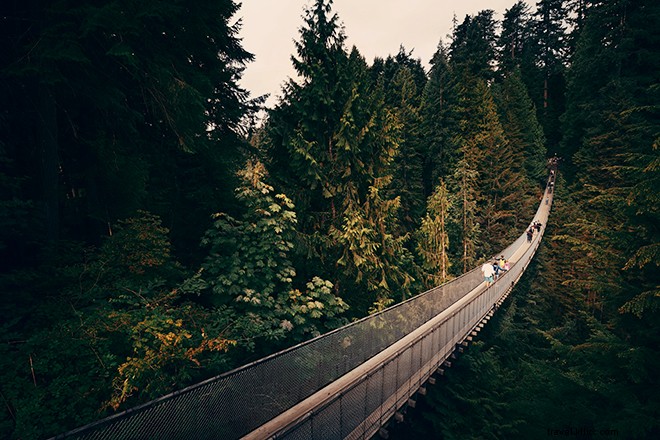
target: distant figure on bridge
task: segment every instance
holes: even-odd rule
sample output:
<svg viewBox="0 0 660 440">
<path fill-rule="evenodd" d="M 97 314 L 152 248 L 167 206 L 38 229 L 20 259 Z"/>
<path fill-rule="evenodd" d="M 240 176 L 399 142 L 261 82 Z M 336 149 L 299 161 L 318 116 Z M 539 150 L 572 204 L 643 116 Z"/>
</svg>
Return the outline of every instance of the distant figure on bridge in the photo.
<svg viewBox="0 0 660 440">
<path fill-rule="evenodd" d="M 535 221 L 534 224 L 534 226 L 537 232 L 540 232 L 541 228 L 542 225 L 540 221 Z"/>
<path fill-rule="evenodd" d="M 503 255 L 499 258 L 498 263 L 500 270 L 501 271 L 507 271 L 508 269 L 506 267 L 507 260 L 505 259 Z"/>
<path fill-rule="evenodd" d="M 527 231 L 527 242 L 530 243 L 532 242 L 533 234 L 534 234 L 534 230 L 532 226 L 530 226 L 530 227 Z"/>
<path fill-rule="evenodd" d="M 486 261 L 483 265 L 481 269 L 487 286 L 488 288 L 493 282 L 494 270 L 493 265 L 491 262 Z"/>
</svg>

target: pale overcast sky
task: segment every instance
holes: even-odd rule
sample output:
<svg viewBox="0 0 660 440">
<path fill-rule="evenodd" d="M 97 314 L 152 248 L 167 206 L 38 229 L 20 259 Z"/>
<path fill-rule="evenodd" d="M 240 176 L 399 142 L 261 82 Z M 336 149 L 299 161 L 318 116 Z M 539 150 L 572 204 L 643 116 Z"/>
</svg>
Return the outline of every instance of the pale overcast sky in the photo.
<svg viewBox="0 0 660 440">
<path fill-rule="evenodd" d="M 473 15 L 484 9 L 494 9 L 496 19 L 501 20 L 505 10 L 515 4 L 515 0 L 334 0 L 333 7 L 345 29 L 347 50 L 355 45 L 370 65 L 376 56 L 384 58 L 397 53 L 401 44 L 408 51 L 413 50 L 413 57 L 421 59 L 423 66 L 428 70 L 428 62 L 434 53 L 441 38 L 446 43 L 452 27 L 452 20 L 455 14 L 460 24 L 467 14 Z M 268 106 L 274 105 L 284 82 L 295 74 L 289 57 L 295 53 L 294 40 L 299 40 L 299 29 L 303 24 L 303 14 L 306 6 L 313 4 L 313 0 L 242 0 L 242 6 L 234 18 L 242 18 L 242 29 L 239 36 L 245 49 L 255 55 L 255 61 L 247 65 L 240 84 L 251 92 L 253 98 L 270 92 Z"/>
</svg>

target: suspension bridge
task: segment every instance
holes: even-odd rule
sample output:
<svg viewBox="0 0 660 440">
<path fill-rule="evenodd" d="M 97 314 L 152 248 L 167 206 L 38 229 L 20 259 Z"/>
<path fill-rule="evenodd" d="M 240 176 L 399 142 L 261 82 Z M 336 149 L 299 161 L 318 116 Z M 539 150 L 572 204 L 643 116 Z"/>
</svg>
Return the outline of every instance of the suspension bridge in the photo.
<svg viewBox="0 0 660 440">
<path fill-rule="evenodd" d="M 533 221 L 542 223 L 540 231 L 529 242 L 525 232 L 501 253 L 511 264 L 511 268 L 488 287 L 479 267 L 459 277 L 373 315 L 242 367 L 61 435 L 53 439 L 107 440 L 112 439 L 305 439 L 368 439 L 378 434 L 387 438 L 386 424 L 392 419 L 402 420 L 402 408 L 414 405 L 417 394 L 425 394 L 427 383 L 435 383 L 434 375 L 449 367 L 456 351 L 462 351 L 490 319 L 522 276 L 541 242 L 552 203 L 555 172 L 552 172 Z"/>
</svg>

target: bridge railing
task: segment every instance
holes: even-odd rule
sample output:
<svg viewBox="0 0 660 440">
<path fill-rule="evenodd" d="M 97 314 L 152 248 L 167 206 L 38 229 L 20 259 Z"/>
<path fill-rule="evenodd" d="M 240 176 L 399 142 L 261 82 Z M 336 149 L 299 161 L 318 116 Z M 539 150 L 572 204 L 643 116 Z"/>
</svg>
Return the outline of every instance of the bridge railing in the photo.
<svg viewBox="0 0 660 440">
<path fill-rule="evenodd" d="M 350 374 L 339 379 L 328 389 L 321 390 L 312 398 L 316 403 L 306 405 L 293 417 L 288 415 L 269 424 L 250 434 L 249 438 L 324 439 L 338 439 L 369 438 L 392 417 L 453 352 L 458 344 L 465 340 L 472 331 L 505 297 L 525 271 L 540 244 L 544 228 L 534 236 L 532 242 L 528 244 L 525 232 L 503 252 L 506 258 L 516 258 L 513 266 L 492 285 L 486 289 L 479 269 L 466 274 L 473 283 L 465 282 L 460 287 L 471 289 L 462 291 L 462 296 L 424 322 L 397 342 L 393 343 Z M 442 291 L 437 288 L 407 302 L 432 307 L 427 301 L 434 299 L 442 301 L 443 297 L 433 297 Z M 546 225 L 550 206 L 542 200 L 534 219 Z M 550 203 L 553 194 L 547 190 L 544 196 Z M 444 285 L 446 293 L 451 290 L 451 282 Z"/>
<path fill-rule="evenodd" d="M 236 439 L 244 436 L 362 364 L 440 314 L 482 283 L 483 278 L 479 268 L 380 312 L 323 335 L 229 372 L 175 392 L 134 408 L 58 436 L 54 438 L 99 439 L 204 438 Z M 439 353 L 444 353 L 458 336 L 441 338 L 433 335 L 437 342 L 425 342 L 414 350 L 419 350 L 422 361 L 443 341 Z M 438 330 L 448 335 L 471 325 L 475 318 L 468 318 L 467 312 L 461 312 Z M 412 367 L 398 363 L 381 368 L 381 393 L 387 393 L 394 385 L 390 384 L 392 368 L 403 371 Z M 501 253 L 509 259 L 525 240 L 524 234 Z M 469 307 L 482 309 L 492 307 L 489 296 L 485 296 Z M 346 405 L 349 394 L 333 405 Z M 365 383 L 364 387 L 375 387 L 374 383 Z M 515 271 L 513 267 L 507 277 L 511 278 Z"/>
<path fill-rule="evenodd" d="M 381 353 L 378 359 L 363 374 L 353 378 L 345 378 L 347 384 L 340 392 L 335 393 L 320 406 L 308 412 L 292 424 L 278 432 L 272 437 L 293 440 L 369 439 L 387 422 L 449 357 L 457 347 L 511 289 L 526 269 L 540 243 L 539 233 L 528 248 L 506 274 L 490 287 L 475 291 L 463 300 L 454 303 L 400 344 L 395 344 L 387 349 L 388 353 Z M 521 244 L 527 240 L 523 234 Z"/>
<path fill-rule="evenodd" d="M 105 439 L 124 438 L 183 438 L 188 434 L 196 436 L 203 432 L 215 432 L 209 438 L 238 439 L 353 369 L 426 322 L 456 301 L 466 292 L 471 290 L 483 280 L 479 270 L 473 270 L 451 281 L 378 313 L 253 363 L 110 417 L 62 435 L 55 438 Z"/>
</svg>

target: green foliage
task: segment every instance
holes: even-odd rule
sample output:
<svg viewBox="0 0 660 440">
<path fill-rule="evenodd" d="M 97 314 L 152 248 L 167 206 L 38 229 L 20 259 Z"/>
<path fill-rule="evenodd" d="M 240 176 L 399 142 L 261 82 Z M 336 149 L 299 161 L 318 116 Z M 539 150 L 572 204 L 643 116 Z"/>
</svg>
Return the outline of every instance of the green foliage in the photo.
<svg viewBox="0 0 660 440">
<path fill-rule="evenodd" d="M 514 68 L 504 75 L 501 85 L 494 94 L 496 100 L 501 122 L 507 138 L 511 145 L 511 152 L 523 152 L 517 155 L 516 160 L 522 160 L 526 177 L 529 181 L 537 183 L 544 183 L 547 176 L 546 161 L 547 152 L 542 128 L 538 122 L 533 104 L 528 94 L 518 69 Z"/>
<path fill-rule="evenodd" d="M 3 435 L 19 438 L 38 438 L 54 435 L 92 421 L 105 414 L 108 409 L 118 409 L 154 398 L 204 377 L 204 367 L 216 372 L 228 366 L 224 352 L 236 342 L 224 336 L 235 318 L 227 313 L 218 313 L 184 301 L 176 287 L 182 276 L 182 269 L 172 258 L 166 229 L 162 227 L 159 218 L 147 212 L 141 212 L 139 216 L 121 221 L 99 250 L 85 249 L 76 244 L 56 249 L 58 258 L 44 255 L 44 263 L 32 277 L 33 287 L 50 293 L 17 316 L 6 321 L 2 328 L 2 361 L 3 397 L 8 414 L 2 425 Z M 4 284 L 9 289 L 20 288 L 9 282 L 12 277 L 5 277 Z M 32 324 L 24 322 L 28 315 Z"/>
<path fill-rule="evenodd" d="M 565 0 L 540 0 L 533 19 L 521 1 L 507 11 L 499 40 L 492 10 L 483 11 L 457 25 L 449 48 L 439 45 L 428 73 L 402 46 L 397 55 L 368 64 L 356 48 L 345 50 L 346 37 L 330 0 L 315 0 L 306 11 L 292 62 L 301 79 L 287 82 L 283 97 L 252 141 L 260 160 L 244 161 L 241 121 L 249 119 L 252 104 L 237 83 L 244 63 L 251 59 L 236 40 L 238 25 L 229 24 L 238 7 L 233 1 L 110 3 L 89 5 L 78 0 L 49 7 L 8 5 L 3 35 L 7 55 L 0 64 L 4 81 L 0 127 L 9 134 L 0 141 L 0 254 L 6 261 L 0 275 L 0 377 L 3 406 L 1 437 L 38 438 L 55 435 L 345 324 L 349 303 L 354 317 L 376 312 L 426 287 L 442 282 L 507 244 L 529 220 L 537 195 L 530 187 L 544 178 L 545 138 L 556 148 L 567 71 L 568 101 L 562 150 L 577 172 L 558 175 L 555 209 L 538 261 L 530 267 L 515 301 L 495 321 L 493 331 L 450 371 L 443 392 L 428 398 L 438 409 L 420 424 L 443 438 L 535 438 L 546 435 L 538 426 L 598 426 L 600 419 L 633 438 L 658 437 L 658 399 L 658 254 L 658 34 L 659 6 L 650 1 L 573 2 L 577 39 L 567 41 Z M 195 247 L 201 236 L 206 255 Z"/>
<path fill-rule="evenodd" d="M 33 242 L 59 238 L 97 243 L 110 224 L 134 214 L 140 208 L 159 214 L 171 228 L 178 249 L 187 251 L 196 246 L 212 208 L 219 203 L 227 204 L 233 188 L 231 179 L 241 144 L 240 121 L 250 109 L 246 92 L 237 85 L 244 64 L 252 59 L 237 39 L 238 26 L 232 24 L 239 5 L 230 0 L 183 3 L 177 1 L 149 2 L 114 1 L 95 3 L 75 1 L 25 5 L 3 4 L 3 13 L 11 23 L 0 32 L 7 54 L 0 63 L 3 81 L 1 105 L 7 129 L 7 154 L 16 168 L 15 177 L 20 177 L 20 199 L 32 202 L 42 227 L 33 231 Z M 32 252 L 28 245 L 20 243 L 17 252 Z"/>
<path fill-rule="evenodd" d="M 406 270 L 406 263 L 411 264 L 411 253 L 403 246 L 408 236 L 397 236 L 393 231 L 397 221 L 397 212 L 399 208 L 399 199 L 385 200 L 381 197 L 381 188 L 389 182 L 385 179 L 377 179 L 371 189 L 364 204 L 350 207 L 345 211 L 344 218 L 340 228 L 331 227 L 329 234 L 342 251 L 338 264 L 342 266 L 348 278 L 353 278 L 358 286 L 363 285 L 370 291 L 375 292 L 375 301 L 391 298 L 396 292 L 400 292 L 405 300 L 413 278 Z"/>
<path fill-rule="evenodd" d="M 400 129 L 398 151 L 393 164 L 393 178 L 390 192 L 401 197 L 401 206 L 400 210 L 401 226 L 407 229 L 417 224 L 423 212 L 423 164 L 424 160 L 420 138 L 421 116 L 418 103 L 421 98 L 421 92 L 417 90 L 411 70 L 406 67 L 402 67 L 393 78 L 392 90 L 385 95 L 391 100 L 396 100 L 392 107 Z"/>
<path fill-rule="evenodd" d="M 566 103 L 565 98 L 566 89 L 565 70 L 567 59 L 567 33 L 566 29 L 569 11 L 565 6 L 566 0 L 540 0 L 537 4 L 532 33 L 534 65 L 527 69 L 524 79 L 528 87 L 530 96 L 536 107 L 539 121 L 544 129 L 544 133 L 551 151 L 559 144 L 562 136 L 560 124 L 560 118 L 564 112 Z"/>
<path fill-rule="evenodd" d="M 283 194 L 274 194 L 274 188 L 265 182 L 266 175 L 264 166 L 259 162 L 250 161 L 240 174 L 243 184 L 237 190 L 237 197 L 247 208 L 242 219 L 236 219 L 224 213 L 216 214 L 213 227 L 207 231 L 202 242 L 210 250 L 201 272 L 183 284 L 187 293 L 208 294 L 212 303 L 226 306 L 239 316 L 245 316 L 249 323 L 243 330 L 241 339 L 253 340 L 258 337 L 277 338 L 285 337 L 290 341 L 299 341 L 342 324 L 341 314 L 349 307 L 332 293 L 332 283 L 315 277 L 305 285 L 305 289 L 296 288 L 296 271 L 289 256 L 294 246 L 297 219 L 293 203 Z"/>
<path fill-rule="evenodd" d="M 495 27 L 494 10 L 483 10 L 473 16 L 467 15 L 462 23 L 455 27 L 450 48 L 450 54 L 453 65 L 466 74 L 488 81 L 495 77 L 494 66 L 496 55 L 496 39 Z"/>
<path fill-rule="evenodd" d="M 287 85 L 284 99 L 270 115 L 268 130 L 267 152 L 269 169 L 295 201 L 302 221 L 299 228 L 306 253 L 308 271 L 331 280 L 342 296 L 358 314 L 363 314 L 378 296 L 399 294 L 405 298 L 411 278 L 405 265 L 412 259 L 400 257 L 410 254 L 403 247 L 406 236 L 398 222 L 401 200 L 391 192 L 416 185 L 415 176 L 403 176 L 417 166 L 405 162 L 405 158 L 415 158 L 414 127 L 403 128 L 402 123 L 415 121 L 414 88 L 412 78 L 399 76 L 396 80 L 405 82 L 408 88 L 398 101 L 398 109 L 390 109 L 386 104 L 383 81 L 375 77 L 355 47 L 347 54 L 343 47 L 344 36 L 329 2 L 318 0 L 306 13 L 294 65 L 303 79 L 299 84 L 292 81 Z M 393 170 L 402 142 L 406 144 L 405 157 L 399 163 L 396 184 L 391 186 Z M 406 211 L 414 210 L 420 196 L 406 195 Z"/>
<path fill-rule="evenodd" d="M 424 144 L 424 169 L 423 173 L 424 193 L 427 197 L 434 191 L 435 185 L 439 178 L 445 178 L 451 174 L 456 162 L 456 154 L 452 136 L 457 123 L 453 111 L 456 100 L 456 84 L 445 48 L 441 41 L 431 60 L 431 68 L 429 72 L 429 79 L 423 91 L 423 98 L 420 112 L 422 119 L 420 131 Z"/>
<path fill-rule="evenodd" d="M 502 29 L 498 39 L 498 63 L 501 69 L 506 72 L 510 72 L 517 68 L 527 71 L 533 64 L 533 60 L 530 59 L 532 54 L 533 44 L 531 37 L 532 31 L 532 23 L 529 5 L 522 1 L 518 1 L 510 8 L 504 12 L 504 18 L 502 22 Z"/>
<path fill-rule="evenodd" d="M 428 201 L 427 206 L 427 212 L 418 231 L 417 251 L 422 261 L 422 267 L 425 272 L 425 287 L 429 289 L 449 280 L 449 271 L 451 264 L 449 257 L 449 237 L 452 224 L 456 222 L 453 204 L 453 195 L 449 193 L 446 183 L 442 180 Z"/>
</svg>

